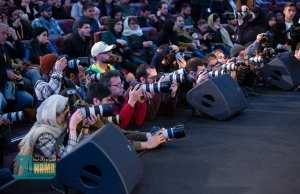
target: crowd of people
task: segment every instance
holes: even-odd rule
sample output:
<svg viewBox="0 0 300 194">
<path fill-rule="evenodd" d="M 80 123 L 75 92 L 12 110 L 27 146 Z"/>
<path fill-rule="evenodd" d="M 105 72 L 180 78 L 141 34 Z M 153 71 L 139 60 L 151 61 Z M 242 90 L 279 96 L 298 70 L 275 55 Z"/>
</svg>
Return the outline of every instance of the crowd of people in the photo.
<svg viewBox="0 0 300 194">
<path fill-rule="evenodd" d="M 226 71 L 241 86 L 251 87 L 255 82 L 260 82 L 259 69 L 268 64 L 266 60 L 277 56 L 267 56 L 263 51 L 273 49 L 285 57 L 293 55 L 300 60 L 298 39 L 299 33 L 289 30 L 295 26 L 300 16 L 300 1 L 295 4 L 290 2 L 285 5 L 283 10 L 276 9 L 272 12 L 266 13 L 258 6 L 248 1 L 242 5 L 231 0 L 193 1 L 179 1 L 174 4 L 169 1 L 147 1 L 138 14 L 128 0 L 121 0 L 117 2 L 110 0 L 101 0 L 97 6 L 93 3 L 82 0 L 74 3 L 70 15 L 61 6 L 68 5 L 70 1 L 52 0 L 47 2 L 23 0 L 15 4 L 8 1 L 0 6 L 2 13 L 0 21 L 0 87 L 1 113 L 30 110 L 36 109 L 36 122 L 18 146 L 21 154 L 58 160 L 65 155 L 83 139 L 111 121 L 99 113 L 85 118 L 80 110 L 72 111 L 73 106 L 95 107 L 111 103 L 113 110 L 112 115 L 118 115 L 123 122 L 113 123 L 126 137 L 136 151 L 154 148 L 168 141 L 162 134 L 163 128 L 154 135 L 149 132 L 131 131 L 130 125 L 142 125 L 145 120 L 153 121 L 159 112 L 166 116 L 174 114 L 177 104 L 184 101 L 188 91 L 209 79 L 211 70 L 217 72 L 224 69 L 224 65 L 233 65 L 233 68 Z M 67 35 L 56 21 L 61 19 L 74 19 L 73 32 Z M 12 121 L 0 118 L 2 142 L 6 142 Z M 61 46 L 57 50 L 49 41 L 48 36 L 65 36 Z M 10 179 L 8 169 L 0 169 L 0 185 Z M 157 32 L 157 36 L 148 36 L 142 31 L 146 27 L 154 27 Z M 180 69 L 183 73 L 186 81 L 170 79 L 171 74 L 176 75 Z M 100 42 L 94 42 L 93 34 L 103 30 Z M 22 170 L 16 161 L 13 174 L 21 174 Z M 264 61 L 252 61 L 248 59 L 259 55 L 263 56 Z M 104 24 L 100 23 L 102 17 L 106 17 Z M 70 97 L 70 89 L 76 93 Z M 156 89 L 166 87 L 166 91 Z M 69 100 L 75 96 L 77 101 Z M 63 143 L 64 138 L 69 141 Z"/>
</svg>

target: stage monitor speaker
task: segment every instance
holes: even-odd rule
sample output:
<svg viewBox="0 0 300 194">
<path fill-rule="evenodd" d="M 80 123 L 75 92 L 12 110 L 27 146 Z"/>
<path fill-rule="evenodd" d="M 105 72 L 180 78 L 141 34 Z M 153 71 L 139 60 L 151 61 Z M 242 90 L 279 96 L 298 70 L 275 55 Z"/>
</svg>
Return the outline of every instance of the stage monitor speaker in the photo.
<svg viewBox="0 0 300 194">
<path fill-rule="evenodd" d="M 220 76 L 210 79 L 197 86 L 189 91 L 187 95 L 187 100 L 190 105 L 196 109 L 204 113 L 213 117 L 218 120 L 224 120 L 244 110 L 247 106 L 243 91 L 234 79 L 228 74 L 225 74 Z"/>
<path fill-rule="evenodd" d="M 283 90 L 288 90 L 292 89 L 296 86 L 300 85 L 300 61 L 294 56 L 288 56 L 290 57 L 280 58 L 276 58 L 273 60 L 267 65 L 262 68 L 261 67 L 260 73 L 261 77 L 268 82 L 282 89 Z"/>
<path fill-rule="evenodd" d="M 57 167 L 56 176 L 60 182 L 66 186 L 74 189 L 83 193 L 108 193 L 117 194 L 130 193 L 138 182 L 142 175 L 142 165 L 134 149 L 124 135 L 116 127 L 111 124 L 108 124 L 95 132 L 85 139 L 58 162 Z"/>
</svg>

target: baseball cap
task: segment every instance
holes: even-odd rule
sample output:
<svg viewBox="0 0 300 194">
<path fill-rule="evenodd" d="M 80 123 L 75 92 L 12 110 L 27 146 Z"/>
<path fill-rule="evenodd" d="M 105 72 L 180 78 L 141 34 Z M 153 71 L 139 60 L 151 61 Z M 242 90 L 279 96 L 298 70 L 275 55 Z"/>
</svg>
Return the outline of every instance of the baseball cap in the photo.
<svg viewBox="0 0 300 194">
<path fill-rule="evenodd" d="M 91 55 L 94 57 L 99 54 L 104 53 L 102 52 L 107 52 L 117 47 L 113 44 L 114 45 L 108 45 L 104 42 L 102 41 L 98 41 L 100 42 L 95 43 L 92 48 L 91 51 Z"/>
<path fill-rule="evenodd" d="M 48 3 L 45 3 L 41 4 L 39 8 L 39 12 L 42 12 L 46 10 L 51 10 L 52 8 L 52 6 Z"/>
</svg>

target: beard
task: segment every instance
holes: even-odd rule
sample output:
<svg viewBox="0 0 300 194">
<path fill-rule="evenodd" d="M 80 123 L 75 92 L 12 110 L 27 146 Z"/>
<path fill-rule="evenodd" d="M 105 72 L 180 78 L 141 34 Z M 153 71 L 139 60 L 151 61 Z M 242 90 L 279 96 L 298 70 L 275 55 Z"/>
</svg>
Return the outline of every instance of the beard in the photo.
<svg viewBox="0 0 300 194">
<path fill-rule="evenodd" d="M 112 55 L 110 58 L 106 59 L 102 59 L 100 60 L 104 63 L 113 63 L 114 62 L 114 58 Z"/>
</svg>

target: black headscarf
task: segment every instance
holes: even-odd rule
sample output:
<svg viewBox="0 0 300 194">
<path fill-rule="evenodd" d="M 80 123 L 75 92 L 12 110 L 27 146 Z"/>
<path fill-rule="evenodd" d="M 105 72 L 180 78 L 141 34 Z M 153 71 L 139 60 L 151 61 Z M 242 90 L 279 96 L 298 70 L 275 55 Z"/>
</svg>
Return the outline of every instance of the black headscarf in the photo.
<svg viewBox="0 0 300 194">
<path fill-rule="evenodd" d="M 277 23 L 277 19 L 275 14 L 273 13 L 268 13 L 266 17 L 266 31 L 271 31 L 271 26 L 269 26 L 269 21 L 274 17 Z"/>
</svg>

